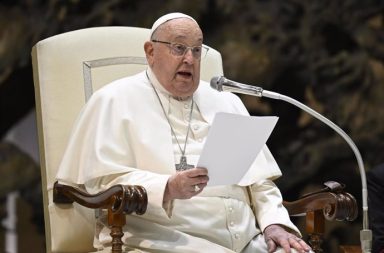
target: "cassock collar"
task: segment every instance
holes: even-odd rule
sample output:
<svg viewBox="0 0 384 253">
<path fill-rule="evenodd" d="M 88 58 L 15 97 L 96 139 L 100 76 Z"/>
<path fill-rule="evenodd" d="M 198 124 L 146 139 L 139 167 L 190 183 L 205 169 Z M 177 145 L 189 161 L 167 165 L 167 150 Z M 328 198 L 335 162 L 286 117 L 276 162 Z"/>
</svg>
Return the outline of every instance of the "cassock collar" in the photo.
<svg viewBox="0 0 384 253">
<path fill-rule="evenodd" d="M 146 71 L 148 76 L 150 80 L 150 81 L 156 89 L 159 92 L 167 96 L 171 96 L 171 94 L 162 86 L 153 72 L 149 66 Z"/>
<path fill-rule="evenodd" d="M 172 94 L 165 89 L 158 80 L 154 73 L 153 72 L 149 66 L 146 71 L 147 75 L 149 79 L 150 83 L 152 83 L 154 88 L 155 88 L 158 93 L 161 100 L 162 105 L 164 106 L 164 110 L 167 112 L 169 111 L 170 101 L 170 99 L 173 99 L 178 100 L 178 99 L 172 96 Z M 192 97 L 190 97 L 182 101 L 190 103 Z"/>
<path fill-rule="evenodd" d="M 210 90 L 209 83 L 202 81 L 200 81 L 198 89 L 195 92 L 193 96 L 194 97 L 194 101 L 199 109 L 202 116 L 208 123 L 212 123 L 216 112 L 219 108 L 214 99 L 206 99 L 210 96 L 215 94 L 209 94 L 218 92 L 214 90 Z M 172 96 L 160 83 L 153 72 L 149 66 L 146 71 L 150 81 L 159 93 L 162 102 L 165 110 L 168 111 L 169 109 L 169 100 Z"/>
</svg>

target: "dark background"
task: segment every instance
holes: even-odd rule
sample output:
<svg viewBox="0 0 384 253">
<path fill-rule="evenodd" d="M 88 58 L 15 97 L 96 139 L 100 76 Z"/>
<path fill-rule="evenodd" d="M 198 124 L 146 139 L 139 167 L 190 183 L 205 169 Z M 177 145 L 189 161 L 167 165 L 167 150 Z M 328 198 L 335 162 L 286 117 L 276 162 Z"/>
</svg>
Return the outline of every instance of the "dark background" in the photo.
<svg viewBox="0 0 384 253">
<path fill-rule="evenodd" d="M 360 149 L 367 170 L 383 162 L 384 152 L 384 101 L 384 67 L 384 2 L 371 0 L 252 0 L 239 1 L 231 0 L 165 1 L 81 0 L 44 1 L 34 0 L 8 0 L 0 2 L 0 140 L 22 118 L 34 108 L 34 93 L 30 53 L 32 46 L 40 40 L 61 33 L 87 27 L 106 26 L 134 26 L 150 28 L 153 22 L 164 13 L 179 11 L 193 16 L 199 23 L 204 33 L 204 43 L 222 52 L 225 76 L 230 79 L 255 85 L 290 96 L 308 105 L 336 123 L 350 135 Z M 252 115 L 278 115 L 280 119 L 268 143 L 284 174 L 277 182 L 286 200 L 292 200 L 305 192 L 322 187 L 323 181 L 334 180 L 347 184 L 347 190 L 355 196 L 361 207 L 361 182 L 354 154 L 344 140 L 322 123 L 291 105 L 284 102 L 245 96 L 240 96 Z M 43 235 L 43 225 L 38 166 L 25 153 L 3 140 L 0 145 L 1 200 L 12 190 L 19 190 L 21 199 L 26 206 L 25 210 L 31 212 L 30 225 L 37 227 L 37 234 Z M 361 216 L 353 223 L 342 222 L 327 224 L 328 233 L 326 237 L 325 252 L 333 252 L 335 243 L 358 244 Z M 5 217 L 6 213 L 2 200 L 1 217 Z"/>
</svg>

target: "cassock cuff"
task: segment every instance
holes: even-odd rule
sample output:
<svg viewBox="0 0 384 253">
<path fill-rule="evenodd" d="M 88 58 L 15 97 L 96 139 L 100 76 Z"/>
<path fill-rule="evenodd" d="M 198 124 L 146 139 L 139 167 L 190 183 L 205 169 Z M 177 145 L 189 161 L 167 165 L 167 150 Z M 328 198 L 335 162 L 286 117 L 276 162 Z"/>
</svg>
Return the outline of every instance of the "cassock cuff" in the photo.
<svg viewBox="0 0 384 253">
<path fill-rule="evenodd" d="M 165 211 L 169 219 L 170 218 L 171 218 L 173 210 L 174 205 L 174 201 L 172 199 L 171 201 L 167 201 L 163 202 L 163 208 Z"/>
<path fill-rule="evenodd" d="M 95 193 L 107 189 L 112 186 L 117 184 L 130 185 L 139 185 L 143 186 L 146 190 L 148 199 L 148 204 L 147 213 L 157 214 L 161 213 L 169 218 L 171 216 L 173 204 L 172 202 L 163 202 L 164 192 L 170 175 L 158 174 L 146 171 L 140 170 L 135 170 L 128 173 L 111 175 L 107 175 L 103 177 L 93 180 L 86 182 L 87 191 L 91 193 Z"/>
<path fill-rule="evenodd" d="M 264 231 L 266 227 L 270 225 L 275 224 L 279 225 L 283 227 L 289 232 L 295 234 L 300 237 L 302 236 L 300 232 L 296 226 L 292 223 L 287 215 L 280 212 L 276 212 L 272 213 L 270 212 L 259 219 L 261 220 L 259 221 L 258 221 L 261 231 Z"/>
</svg>

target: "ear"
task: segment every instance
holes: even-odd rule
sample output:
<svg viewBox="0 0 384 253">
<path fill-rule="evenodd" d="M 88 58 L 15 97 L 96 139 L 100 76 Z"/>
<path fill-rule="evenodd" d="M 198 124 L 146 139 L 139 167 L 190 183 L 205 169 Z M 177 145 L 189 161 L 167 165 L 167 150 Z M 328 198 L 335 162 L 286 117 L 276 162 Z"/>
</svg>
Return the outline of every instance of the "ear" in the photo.
<svg viewBox="0 0 384 253">
<path fill-rule="evenodd" d="M 144 50 L 146 55 L 147 61 L 149 66 L 152 66 L 153 64 L 154 54 L 154 50 L 153 43 L 149 41 L 148 41 L 146 42 L 145 42 L 144 46 Z"/>
</svg>

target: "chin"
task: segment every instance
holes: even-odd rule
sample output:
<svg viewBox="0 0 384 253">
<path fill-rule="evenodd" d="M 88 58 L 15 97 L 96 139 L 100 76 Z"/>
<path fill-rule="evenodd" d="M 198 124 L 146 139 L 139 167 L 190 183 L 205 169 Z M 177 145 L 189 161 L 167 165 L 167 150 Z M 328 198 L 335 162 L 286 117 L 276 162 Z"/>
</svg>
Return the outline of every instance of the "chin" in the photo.
<svg viewBox="0 0 384 253">
<path fill-rule="evenodd" d="M 197 90 L 197 86 L 193 86 L 193 87 L 189 89 L 182 92 L 181 92 L 180 96 L 181 95 L 185 97 L 192 96 L 195 92 Z"/>
<path fill-rule="evenodd" d="M 194 84 L 181 84 L 183 85 L 179 85 L 174 91 L 175 95 L 181 97 L 187 97 L 193 95 L 193 94 L 197 89 L 197 87 L 199 87 Z"/>
</svg>

